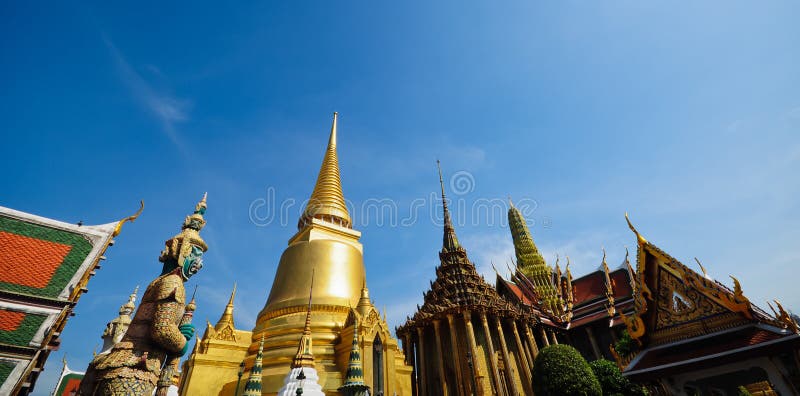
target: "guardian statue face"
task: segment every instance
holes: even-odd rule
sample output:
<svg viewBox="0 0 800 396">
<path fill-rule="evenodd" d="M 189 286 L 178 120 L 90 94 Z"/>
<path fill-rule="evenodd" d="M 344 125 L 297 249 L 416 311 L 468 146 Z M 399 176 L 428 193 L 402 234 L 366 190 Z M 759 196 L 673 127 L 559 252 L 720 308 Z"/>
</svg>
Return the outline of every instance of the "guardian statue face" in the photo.
<svg viewBox="0 0 800 396">
<path fill-rule="evenodd" d="M 185 258 L 181 268 L 181 274 L 185 281 L 187 280 L 197 273 L 203 266 L 203 262 L 202 257 L 203 253 L 202 249 L 196 246 L 192 246 L 191 251 L 187 257 Z"/>
</svg>

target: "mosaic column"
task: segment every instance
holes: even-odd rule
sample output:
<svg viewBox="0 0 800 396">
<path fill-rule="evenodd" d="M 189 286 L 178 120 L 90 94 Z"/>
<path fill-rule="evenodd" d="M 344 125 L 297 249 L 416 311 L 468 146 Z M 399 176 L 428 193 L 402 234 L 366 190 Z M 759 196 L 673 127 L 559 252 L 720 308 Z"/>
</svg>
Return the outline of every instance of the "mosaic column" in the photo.
<svg viewBox="0 0 800 396">
<path fill-rule="evenodd" d="M 559 344 L 556 333 L 556 332 L 552 330 L 551 329 L 550 334 L 552 338 L 552 343 L 553 345 L 557 345 Z"/>
<path fill-rule="evenodd" d="M 520 338 L 522 342 L 523 350 L 526 356 L 530 368 L 532 369 L 534 359 L 533 354 L 528 343 L 526 339 L 521 336 Z M 524 326 L 524 323 L 520 323 L 520 326 Z M 519 326 L 516 326 L 516 320 L 515 322 L 515 327 L 519 328 Z M 522 327 L 523 331 L 526 327 Z M 526 335 L 523 332 L 522 335 Z"/>
<path fill-rule="evenodd" d="M 485 313 L 481 312 L 480 316 L 486 339 L 489 356 L 489 360 L 492 372 L 493 379 L 495 388 L 495 394 L 502 394 L 501 390 L 502 386 L 498 369 L 498 364 L 497 359 L 494 348 L 492 338 L 488 324 L 487 318 Z"/>
<path fill-rule="evenodd" d="M 415 356 L 414 346 L 412 342 L 412 336 L 410 332 L 406 332 L 403 342 L 407 364 L 412 367 L 411 377 L 412 391 L 412 396 L 417 396 L 419 395 L 417 383 L 418 369 L 416 365 Z"/>
<path fill-rule="evenodd" d="M 464 384 L 463 377 L 461 369 L 462 367 L 461 363 L 462 363 L 461 357 L 459 355 L 458 341 L 457 334 L 454 322 L 454 318 L 452 314 L 448 314 L 447 317 L 451 335 L 451 343 L 453 354 L 453 360 L 456 371 L 457 383 L 456 391 L 466 396 L 468 387 Z"/>
<path fill-rule="evenodd" d="M 525 329 L 526 337 L 528 340 L 529 345 L 531 349 L 533 361 L 535 361 L 539 351 L 538 350 L 538 346 L 532 331 L 529 325 L 525 324 Z"/>
<path fill-rule="evenodd" d="M 480 365 L 480 360 L 476 353 L 476 343 L 473 326 L 471 322 L 471 314 L 468 310 L 463 313 L 463 317 L 465 324 L 466 332 L 468 340 L 470 353 L 472 357 L 472 368 L 473 372 L 469 374 L 473 376 L 476 379 L 470 383 L 475 384 L 477 389 L 474 390 L 477 395 L 483 395 L 487 393 L 483 383 L 481 380 L 483 372 L 482 368 Z"/>
<path fill-rule="evenodd" d="M 495 317 L 495 323 L 498 333 L 500 341 L 502 354 L 505 364 L 506 377 L 508 378 L 510 394 L 513 396 L 517 396 L 518 392 L 514 382 L 514 378 L 512 365 L 510 360 L 508 351 L 501 323 L 499 318 Z"/>
<path fill-rule="evenodd" d="M 419 367 L 419 391 L 420 395 L 426 395 L 428 392 L 427 382 L 426 367 L 425 359 L 424 336 L 424 329 L 421 327 L 417 327 L 418 341 L 418 348 L 417 348 Z"/>
<path fill-rule="evenodd" d="M 440 320 L 437 319 L 433 321 L 434 325 L 437 353 L 439 357 L 438 362 L 438 370 L 442 388 L 442 395 L 447 395 L 448 391 L 446 378 L 444 372 L 444 357 L 441 340 L 440 325 Z"/>
<path fill-rule="evenodd" d="M 532 391 L 531 364 L 528 359 L 525 355 L 524 348 L 519 335 L 515 320 L 511 319 L 510 322 L 512 326 L 512 330 L 519 353 L 519 357 L 524 375 L 522 377 L 527 383 L 528 386 Z"/>
</svg>

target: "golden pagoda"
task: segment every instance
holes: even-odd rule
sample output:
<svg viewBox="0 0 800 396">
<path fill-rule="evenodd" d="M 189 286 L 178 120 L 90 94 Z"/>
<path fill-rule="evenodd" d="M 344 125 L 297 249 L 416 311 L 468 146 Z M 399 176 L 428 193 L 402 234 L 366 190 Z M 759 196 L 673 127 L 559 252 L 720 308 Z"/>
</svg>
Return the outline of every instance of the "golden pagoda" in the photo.
<svg viewBox="0 0 800 396">
<path fill-rule="evenodd" d="M 276 395 L 296 355 L 298 343 L 305 332 L 312 331 L 314 364 L 324 393 L 329 396 L 341 395 L 339 388 L 344 385 L 354 336 L 361 340 L 361 353 L 364 363 L 364 382 L 376 392 L 388 395 L 411 395 L 411 368 L 404 363 L 405 357 L 387 324 L 369 298 L 363 261 L 363 247 L 359 241 L 361 233 L 352 228 L 352 221 L 343 195 L 337 155 L 337 113 L 334 114 L 330 136 L 316 183 L 308 203 L 299 220 L 297 233 L 289 239 L 288 246 L 282 254 L 266 304 L 259 314 L 253 332 L 233 331 L 230 341 L 214 340 L 220 333 L 216 326 L 208 328 L 199 346 L 188 360 L 186 369 L 211 368 L 217 366 L 225 369 L 210 375 L 195 375 L 188 370 L 181 393 L 187 395 L 210 395 L 233 394 L 238 385 L 240 393 L 244 385 L 239 380 L 238 364 L 244 358 L 244 378 L 249 377 L 263 336 L 262 381 L 262 395 Z M 313 303 L 308 306 L 309 294 Z M 311 286 L 313 272 L 314 290 Z"/>
</svg>

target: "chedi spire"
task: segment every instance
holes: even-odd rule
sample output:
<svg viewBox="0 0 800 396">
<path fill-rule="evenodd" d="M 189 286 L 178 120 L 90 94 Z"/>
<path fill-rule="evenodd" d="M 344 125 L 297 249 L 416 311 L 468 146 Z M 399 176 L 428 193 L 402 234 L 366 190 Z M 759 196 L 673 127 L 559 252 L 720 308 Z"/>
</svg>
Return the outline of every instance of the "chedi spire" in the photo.
<svg viewBox="0 0 800 396">
<path fill-rule="evenodd" d="M 352 226 L 351 220 L 342 191 L 336 146 L 337 140 L 337 123 L 338 113 L 334 113 L 332 126 L 328 144 L 314 189 L 298 224 L 300 230 L 314 218 L 315 218 L 349 228 Z"/>
</svg>

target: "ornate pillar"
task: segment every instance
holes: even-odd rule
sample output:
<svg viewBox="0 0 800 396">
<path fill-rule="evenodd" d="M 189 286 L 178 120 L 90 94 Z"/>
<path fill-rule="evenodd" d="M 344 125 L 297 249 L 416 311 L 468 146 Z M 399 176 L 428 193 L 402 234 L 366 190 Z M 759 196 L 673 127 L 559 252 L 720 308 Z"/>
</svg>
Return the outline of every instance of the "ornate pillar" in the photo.
<svg viewBox="0 0 800 396">
<path fill-rule="evenodd" d="M 585 330 L 589 339 L 595 358 L 596 359 L 601 359 L 602 355 L 599 348 L 591 328 L 589 325 L 585 326 Z"/>
<path fill-rule="evenodd" d="M 473 390 L 477 395 L 481 396 L 487 393 L 482 380 L 483 376 L 482 375 L 483 371 L 479 365 L 480 361 L 476 353 L 476 343 L 473 326 L 471 322 L 471 314 L 468 310 L 463 313 L 470 354 L 472 358 L 472 368 L 473 372 L 469 373 L 475 380 L 470 382 L 475 385 L 477 389 Z"/>
<path fill-rule="evenodd" d="M 544 330 L 544 326 L 540 326 L 541 338 L 543 339 L 545 346 L 545 347 L 550 345 L 549 339 L 545 329 Z"/>
<path fill-rule="evenodd" d="M 441 340 L 440 325 L 440 319 L 433 320 L 434 326 L 436 343 L 437 353 L 439 358 L 438 361 L 438 371 L 441 383 L 442 391 L 442 395 L 448 395 L 448 391 L 446 378 L 444 372 L 444 358 Z"/>
<path fill-rule="evenodd" d="M 526 355 L 527 360 L 529 364 L 529 366 L 532 370 L 534 359 L 534 357 L 529 345 L 526 339 L 521 336 L 520 338 L 522 342 L 523 350 Z M 520 323 L 520 326 L 524 326 L 524 323 Z M 519 328 L 519 326 L 516 326 L 516 320 L 515 322 L 515 327 Z M 522 327 L 523 332 L 525 329 L 525 327 Z M 526 334 L 522 333 L 523 337 Z"/>
<path fill-rule="evenodd" d="M 552 339 L 551 341 L 553 345 L 558 345 L 559 343 L 556 334 L 556 332 L 552 330 L 551 329 L 550 334 Z"/>
<path fill-rule="evenodd" d="M 524 347 L 521 341 L 516 324 L 515 320 L 511 318 L 510 322 L 512 326 L 512 330 L 519 353 L 519 359 L 521 362 L 523 373 L 522 379 L 526 382 L 531 393 L 532 393 L 532 365 L 529 361 L 525 354 Z"/>
<path fill-rule="evenodd" d="M 457 383 L 456 392 L 466 396 L 467 390 L 469 387 L 464 383 L 461 369 L 462 367 L 462 359 L 459 355 L 458 341 L 454 318 L 452 314 L 448 314 L 447 317 L 451 335 L 451 343 L 453 354 L 453 360 L 456 371 Z"/>
<path fill-rule="evenodd" d="M 500 341 L 503 358 L 505 363 L 505 367 L 506 375 L 509 385 L 510 395 L 514 396 L 518 396 L 518 391 L 515 385 L 513 371 L 510 360 L 509 359 L 509 355 L 501 323 L 499 318 L 495 317 L 495 323 L 498 333 Z"/>
<path fill-rule="evenodd" d="M 490 363 L 494 384 L 494 394 L 499 396 L 503 394 L 498 367 L 498 363 L 493 344 L 493 342 L 485 312 L 481 312 L 480 316 L 486 339 Z"/>
<path fill-rule="evenodd" d="M 418 370 L 416 366 L 414 350 L 414 346 L 411 341 L 412 337 L 410 332 L 406 332 L 403 341 L 403 347 L 406 359 L 406 364 L 412 367 L 411 378 L 412 392 L 412 396 L 418 396 L 419 394 L 417 388 L 417 380 Z"/>
<path fill-rule="evenodd" d="M 424 329 L 421 327 L 417 327 L 418 341 L 418 348 L 417 348 L 419 367 L 419 373 L 418 377 L 419 381 L 419 395 L 427 395 L 428 393 L 427 380 L 425 358 L 424 337 Z"/>
<path fill-rule="evenodd" d="M 532 358 L 534 362 L 539 352 L 538 350 L 538 346 L 529 325 L 525 324 L 524 330 L 525 328 L 526 337 L 528 340 L 529 345 L 531 349 L 532 357 Z"/>
</svg>

